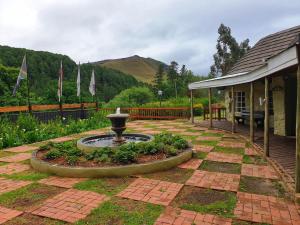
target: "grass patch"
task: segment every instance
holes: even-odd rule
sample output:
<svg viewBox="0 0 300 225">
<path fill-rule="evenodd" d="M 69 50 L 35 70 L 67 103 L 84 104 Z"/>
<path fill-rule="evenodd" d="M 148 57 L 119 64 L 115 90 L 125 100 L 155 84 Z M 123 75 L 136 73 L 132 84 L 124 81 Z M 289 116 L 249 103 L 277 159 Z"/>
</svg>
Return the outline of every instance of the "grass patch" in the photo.
<svg viewBox="0 0 300 225">
<path fill-rule="evenodd" d="M 44 217 L 37 216 L 29 213 L 25 213 L 13 219 L 6 222 L 5 221 L 5 225 L 29 225 L 27 224 L 36 225 L 62 225 L 67 223 L 60 221 Z"/>
<path fill-rule="evenodd" d="M 205 159 L 208 153 L 204 152 L 193 152 L 193 158 L 204 159 Z"/>
<path fill-rule="evenodd" d="M 16 153 L 9 152 L 1 150 L 0 151 L 0 158 L 13 155 L 16 155 Z"/>
<path fill-rule="evenodd" d="M 218 143 L 218 141 L 209 141 L 205 140 L 201 141 L 195 141 L 195 140 L 191 142 L 194 144 L 201 144 L 211 146 L 216 146 Z"/>
<path fill-rule="evenodd" d="M 179 207 L 183 209 L 190 210 L 202 213 L 206 213 L 218 215 L 225 217 L 229 217 L 229 218 L 234 216 L 233 212 L 236 204 L 237 199 L 235 194 L 231 192 L 219 191 L 208 189 L 196 188 L 198 187 L 185 186 L 177 196 L 173 203 L 174 207 Z"/>
<path fill-rule="evenodd" d="M 143 177 L 153 179 L 165 181 L 180 183 L 184 183 L 192 176 L 193 172 L 193 170 L 185 169 L 183 169 L 176 167 L 175 168 L 168 170 L 155 173 L 147 174 L 142 175 Z"/>
<path fill-rule="evenodd" d="M 5 193 L 0 196 L 0 204 L 6 207 L 21 210 L 27 210 L 39 204 L 45 200 L 46 199 L 50 197 L 58 194 L 65 190 L 65 189 L 52 186 L 44 185 L 42 184 L 34 183 L 32 184 L 31 184 L 13 191 Z"/>
<path fill-rule="evenodd" d="M 213 172 L 217 172 L 235 174 L 240 174 L 241 172 L 241 165 L 236 163 L 228 163 L 222 162 L 208 161 L 206 160 L 202 162 L 199 168 L 199 169 L 208 171 Z"/>
<path fill-rule="evenodd" d="M 216 146 L 213 151 L 216 152 L 220 152 L 232 154 L 237 154 L 244 155 L 244 149 L 242 148 L 234 148 L 226 147 Z"/>
<path fill-rule="evenodd" d="M 220 133 L 215 133 L 205 132 L 200 135 L 202 136 L 217 137 L 221 137 L 224 135 Z"/>
<path fill-rule="evenodd" d="M 147 203 L 125 199 L 114 198 L 110 201 L 105 202 L 98 208 L 92 211 L 92 213 L 84 219 L 74 224 L 79 225 L 83 225 L 87 224 L 92 225 L 109 225 L 107 224 L 116 225 L 126 224 L 135 225 L 152 225 L 158 217 L 162 212 L 163 208 L 162 206 L 155 205 Z"/>
<path fill-rule="evenodd" d="M 279 197 L 281 198 L 288 197 L 286 192 L 283 186 L 279 181 L 262 178 L 245 176 L 241 176 L 239 190 L 244 192 L 258 194 L 265 195 L 269 195 Z"/>
<path fill-rule="evenodd" d="M 75 184 L 74 188 L 80 190 L 92 191 L 110 196 L 112 196 L 118 193 L 127 187 L 132 180 L 131 178 L 103 178 L 101 179 L 94 179 L 88 180 Z"/>
<path fill-rule="evenodd" d="M 8 175 L 3 174 L 1 175 L 0 176 L 10 179 L 15 180 L 20 180 L 33 181 L 37 181 L 41 179 L 47 178 L 50 175 L 46 174 L 40 173 L 33 171 L 26 171 L 22 172 Z"/>
<path fill-rule="evenodd" d="M 243 158 L 243 163 L 248 164 L 264 165 L 268 164 L 267 163 L 267 162 L 263 157 L 259 156 L 254 156 L 244 155 Z"/>
<path fill-rule="evenodd" d="M 232 225 L 271 225 L 267 223 L 259 223 L 246 221 L 238 220 L 234 220 L 232 223 Z"/>
</svg>

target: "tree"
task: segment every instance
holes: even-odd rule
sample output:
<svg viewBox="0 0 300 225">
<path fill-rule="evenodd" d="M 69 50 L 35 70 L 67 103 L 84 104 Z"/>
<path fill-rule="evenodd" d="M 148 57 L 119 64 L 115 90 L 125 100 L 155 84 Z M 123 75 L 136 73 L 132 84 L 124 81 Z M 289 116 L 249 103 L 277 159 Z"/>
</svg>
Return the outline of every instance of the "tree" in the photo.
<svg viewBox="0 0 300 225">
<path fill-rule="evenodd" d="M 177 87 L 178 71 L 178 63 L 176 61 L 172 61 L 168 69 L 168 73 L 167 74 L 169 83 L 173 85 L 175 90 L 175 96 L 177 99 Z"/>
<path fill-rule="evenodd" d="M 235 38 L 231 35 L 231 29 L 223 24 L 222 23 L 218 29 L 219 36 L 218 38 L 216 47 L 217 51 L 218 52 L 213 55 L 214 61 L 214 63 L 211 67 L 209 76 L 212 77 L 216 77 L 220 75 L 222 76 L 227 74 L 232 67 L 241 57 L 245 55 L 250 48 L 249 43 L 249 39 L 242 41 L 239 45 Z"/>
<path fill-rule="evenodd" d="M 163 89 L 162 88 L 163 79 L 164 67 L 164 66 L 161 62 L 158 67 L 158 69 L 155 75 L 154 84 L 155 88 L 159 90 Z"/>
</svg>

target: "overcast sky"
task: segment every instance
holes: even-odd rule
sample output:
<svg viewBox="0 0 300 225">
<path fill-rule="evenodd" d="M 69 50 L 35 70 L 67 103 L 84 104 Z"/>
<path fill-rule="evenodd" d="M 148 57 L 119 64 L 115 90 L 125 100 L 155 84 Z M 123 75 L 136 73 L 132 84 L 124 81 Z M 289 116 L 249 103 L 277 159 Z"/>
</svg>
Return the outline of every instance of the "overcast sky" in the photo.
<svg viewBox="0 0 300 225">
<path fill-rule="evenodd" d="M 188 68 L 199 74 L 206 74 L 212 62 L 212 56 L 215 51 L 218 26 L 223 23 L 231 28 L 234 37 L 239 41 L 249 38 L 252 46 L 260 38 L 271 33 L 294 26 L 300 25 L 300 0 L 246 0 L 120 0 L 0 0 L 0 45 L 7 45 L 15 47 L 22 47 L 37 50 L 44 50 L 69 55 L 74 61 L 91 62 L 111 58 L 127 57 L 135 54 L 145 57 L 151 57 L 162 61 L 166 63 L 175 60 L 181 64 L 186 64 Z"/>
</svg>

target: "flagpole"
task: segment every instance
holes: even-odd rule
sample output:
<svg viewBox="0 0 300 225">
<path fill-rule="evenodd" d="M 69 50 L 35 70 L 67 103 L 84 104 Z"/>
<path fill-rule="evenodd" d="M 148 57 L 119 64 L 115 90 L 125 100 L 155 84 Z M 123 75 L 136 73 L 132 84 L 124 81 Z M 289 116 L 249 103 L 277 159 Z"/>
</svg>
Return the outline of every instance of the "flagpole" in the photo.
<svg viewBox="0 0 300 225">
<path fill-rule="evenodd" d="M 97 93 L 97 87 L 96 83 L 97 85 L 96 81 L 96 77 L 95 80 L 95 98 L 96 108 L 96 112 L 100 111 L 99 110 L 98 98 Z"/>
<path fill-rule="evenodd" d="M 32 108 L 30 100 L 30 82 L 29 80 L 30 78 L 28 66 L 28 62 L 26 62 L 27 66 L 26 64 L 27 68 L 27 96 L 28 110 L 31 115 L 32 113 Z M 26 57 L 26 52 L 25 55 Z"/>
<path fill-rule="evenodd" d="M 59 107 L 61 119 L 62 122 L 64 122 L 63 117 L 63 113 L 62 98 L 62 81 L 63 83 L 62 78 L 63 80 L 62 73 L 62 61 L 61 61 L 59 73 L 59 79 L 60 83 L 59 81 L 60 90 L 59 95 L 60 95 L 59 100 Z"/>
</svg>

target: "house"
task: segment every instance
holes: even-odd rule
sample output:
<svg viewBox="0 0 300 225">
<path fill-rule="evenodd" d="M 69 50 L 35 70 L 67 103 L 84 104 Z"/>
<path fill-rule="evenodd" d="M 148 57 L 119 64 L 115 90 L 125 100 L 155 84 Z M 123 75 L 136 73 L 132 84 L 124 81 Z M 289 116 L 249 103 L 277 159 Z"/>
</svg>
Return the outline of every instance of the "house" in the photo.
<svg viewBox="0 0 300 225">
<path fill-rule="evenodd" d="M 209 98 L 211 98 L 211 88 L 223 89 L 225 93 L 226 116 L 228 121 L 231 121 L 233 133 L 236 129 L 236 123 L 243 121 L 249 125 L 249 138 L 250 142 L 254 142 L 254 131 L 256 126 L 255 121 L 258 122 L 260 117 L 264 124 L 264 148 L 265 156 L 269 158 L 269 140 L 270 134 L 286 137 L 295 136 L 296 145 L 295 192 L 300 194 L 300 67 L 299 63 L 300 59 L 300 25 L 267 36 L 258 41 L 247 53 L 244 57 L 241 58 L 225 76 L 189 84 L 189 88 L 192 97 L 194 91 L 198 89 L 209 89 Z M 213 127 L 212 117 L 208 126 Z M 211 104 L 209 105 L 210 113 L 212 112 Z"/>
</svg>

